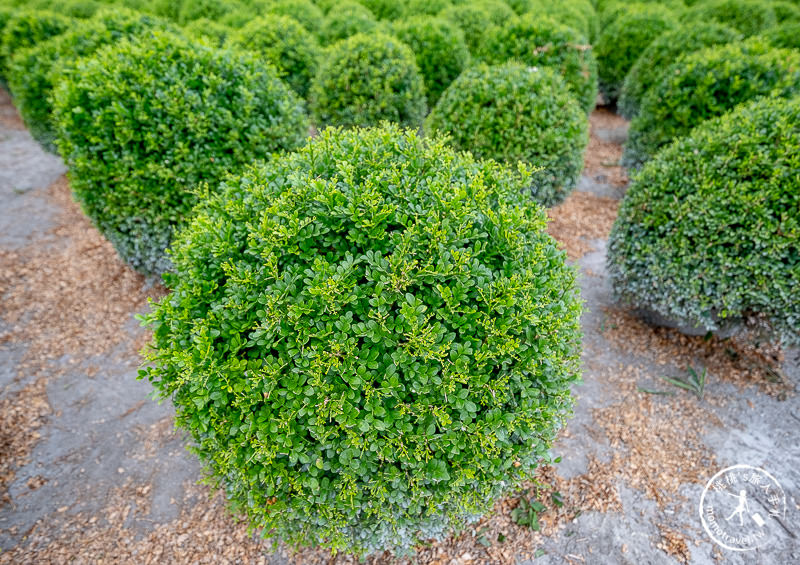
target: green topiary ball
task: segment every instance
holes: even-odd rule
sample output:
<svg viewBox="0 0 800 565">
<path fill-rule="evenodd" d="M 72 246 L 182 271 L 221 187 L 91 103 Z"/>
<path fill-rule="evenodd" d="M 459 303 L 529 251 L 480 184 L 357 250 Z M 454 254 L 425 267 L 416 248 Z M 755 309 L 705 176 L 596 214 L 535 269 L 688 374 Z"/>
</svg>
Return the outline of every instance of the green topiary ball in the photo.
<svg viewBox="0 0 800 565">
<path fill-rule="evenodd" d="M 768 0 L 705 0 L 686 11 L 682 17 L 683 21 L 707 22 L 712 21 L 733 27 L 747 36 L 755 35 L 775 25 L 777 21 L 775 14 Z"/>
<path fill-rule="evenodd" d="M 575 186 L 583 167 L 583 153 L 588 142 L 588 123 L 586 115 L 561 78 L 549 67 L 531 68 L 515 63 L 508 63 L 500 66 L 481 65 L 467 70 L 446 90 L 426 121 L 426 130 L 435 133 L 447 133 L 454 148 L 471 152 L 478 158 L 489 158 L 513 164 L 520 162 L 542 168 L 533 175 L 531 187 L 534 199 L 547 206 L 561 202 Z"/>
<path fill-rule="evenodd" d="M 617 105 L 618 113 L 629 119 L 638 114 L 641 101 L 647 91 L 657 83 L 666 70 L 682 55 L 711 46 L 741 41 L 742 35 L 734 29 L 714 22 L 690 22 L 677 29 L 665 32 L 650 44 L 636 61 L 625 78 Z"/>
<path fill-rule="evenodd" d="M 319 33 L 323 25 L 324 17 L 322 11 L 309 0 L 277 0 L 267 5 L 266 12 L 272 14 L 287 16 L 295 19 L 307 30 L 315 34 Z"/>
<path fill-rule="evenodd" d="M 218 21 L 205 18 L 200 18 L 183 27 L 184 33 L 187 37 L 204 41 L 212 47 L 219 48 L 224 46 L 234 32 L 233 28 Z"/>
<path fill-rule="evenodd" d="M 399 18 L 404 15 L 405 8 L 404 3 L 397 0 L 357 0 L 363 5 L 369 9 L 378 19 L 387 20 L 393 20 Z M 331 10 L 335 10 L 334 6 Z"/>
<path fill-rule="evenodd" d="M 779 48 L 800 49 L 800 22 L 790 22 L 769 29 L 759 36 L 764 40 L 768 42 L 771 46 Z"/>
<path fill-rule="evenodd" d="M 190 43 L 170 33 L 154 32 L 150 38 L 127 40 L 99 51 L 94 58 L 81 61 L 73 72 L 55 88 L 53 113 L 58 132 L 57 145 L 69 168 L 72 188 L 86 213 L 127 262 L 144 273 L 162 272 L 170 266 L 164 251 L 171 241 L 173 229 L 185 222 L 196 199 L 194 192 L 203 181 L 215 186 L 224 174 L 257 160 L 269 158 L 272 152 L 295 148 L 304 141 L 308 126 L 299 99 L 268 69 L 246 55 Z"/>
<path fill-rule="evenodd" d="M 453 5 L 452 0 L 407 0 L 403 12 L 404 19 L 408 17 L 424 15 L 432 16 L 437 14 Z"/>
<path fill-rule="evenodd" d="M 682 136 L 707 119 L 721 115 L 739 104 L 759 96 L 773 93 L 787 97 L 800 91 L 800 52 L 790 50 L 770 48 L 764 41 L 753 38 L 745 42 L 713 47 L 683 56 L 665 71 L 660 81 L 649 90 L 642 101 L 640 114 L 632 121 L 625 147 L 624 163 L 636 166 L 651 158 L 661 147 Z"/>
<path fill-rule="evenodd" d="M 138 13 L 121 7 L 104 8 L 91 19 L 80 21 L 72 26 L 70 30 L 17 53 L 11 60 L 8 76 L 9 87 L 16 106 L 33 137 L 49 149 L 55 149 L 56 128 L 52 120 L 51 95 L 55 84 L 73 71 L 78 60 L 93 54 L 101 47 L 119 42 L 124 38 L 154 29 L 164 29 L 167 23 L 155 17 Z"/>
<path fill-rule="evenodd" d="M 511 20 L 501 27 L 494 28 L 487 35 L 480 52 L 481 59 L 489 64 L 500 64 L 510 60 L 514 60 L 530 66 L 545 66 L 553 69 L 560 74 L 587 113 L 595 107 L 598 91 L 597 64 L 588 39 L 576 30 L 547 17 L 543 17 L 535 14 L 529 14 Z"/>
<path fill-rule="evenodd" d="M 220 192 L 204 198 L 171 250 L 176 272 L 166 279 L 171 291 L 146 318 L 155 336 L 141 375 L 176 406 L 176 424 L 190 432 L 209 474 L 224 486 L 233 506 L 247 515 L 252 525 L 290 544 L 316 544 L 357 553 L 407 550 L 423 540 L 442 536 L 489 510 L 496 498 L 531 477 L 572 407 L 569 386 L 579 378 L 580 306 L 574 272 L 545 230 L 546 214 L 522 194 L 526 179 L 493 162 L 478 163 L 439 140 L 425 140 L 392 124 L 373 129 L 327 129 L 298 152 L 226 180 Z"/>
<path fill-rule="evenodd" d="M 320 33 L 323 43 L 328 45 L 347 38 L 358 33 L 370 34 L 378 31 L 380 25 L 374 16 L 366 7 L 355 1 L 346 1 L 336 5 L 335 9 L 331 10 L 326 17 Z"/>
<path fill-rule="evenodd" d="M 388 120 L 402 125 L 417 126 L 421 123 L 426 110 L 423 80 L 416 65 L 414 53 L 398 39 L 382 34 L 357 34 L 333 45 L 324 53 L 320 69 L 313 82 L 311 90 L 311 108 L 318 125 L 365 126 L 378 124 L 381 120 Z"/>
<path fill-rule="evenodd" d="M 268 15 L 254 19 L 231 35 L 229 42 L 231 46 L 249 51 L 257 55 L 259 60 L 273 66 L 279 71 L 279 75 L 303 98 L 307 97 L 312 79 L 316 73 L 319 64 L 320 48 L 314 36 L 295 20 L 286 16 Z"/>
<path fill-rule="evenodd" d="M 484 1 L 455 5 L 442 11 L 439 16 L 450 21 L 460 28 L 464 34 L 467 46 L 472 54 L 477 54 L 486 33 L 493 25 L 501 25 L 514 16 L 513 11 L 507 6 L 501 3 L 488 3 Z"/>
<path fill-rule="evenodd" d="M 643 168 L 628 190 L 609 241 L 609 270 L 616 294 L 628 303 L 691 327 L 713 330 L 739 320 L 756 316 L 767 319 L 775 335 L 789 343 L 800 343 L 800 303 L 797 299 L 800 275 L 800 97 L 789 100 L 763 98 L 703 124 L 663 150 Z"/>
<path fill-rule="evenodd" d="M 525 0 L 526 9 L 518 14 L 531 14 L 538 17 L 546 16 L 577 30 L 591 40 L 598 34 L 598 18 L 589 0 Z"/>
<path fill-rule="evenodd" d="M 411 48 L 415 55 L 417 64 L 423 79 L 428 103 L 433 106 L 446 88 L 458 77 L 469 62 L 470 56 L 463 34 L 459 28 L 446 19 L 418 16 L 397 22 L 393 28 L 394 34 Z"/>
<path fill-rule="evenodd" d="M 22 9 L 13 12 L 3 28 L 0 37 L 0 77 L 6 79 L 12 57 L 19 52 L 66 31 L 74 24 L 74 20 L 54 12 L 43 10 L 32 10 Z"/>
<path fill-rule="evenodd" d="M 653 40 L 666 31 L 677 27 L 677 21 L 671 10 L 654 4 L 640 7 L 621 15 L 608 27 L 603 30 L 593 49 L 598 62 L 600 89 L 610 101 L 616 101 L 626 75 L 638 58 Z"/>
</svg>

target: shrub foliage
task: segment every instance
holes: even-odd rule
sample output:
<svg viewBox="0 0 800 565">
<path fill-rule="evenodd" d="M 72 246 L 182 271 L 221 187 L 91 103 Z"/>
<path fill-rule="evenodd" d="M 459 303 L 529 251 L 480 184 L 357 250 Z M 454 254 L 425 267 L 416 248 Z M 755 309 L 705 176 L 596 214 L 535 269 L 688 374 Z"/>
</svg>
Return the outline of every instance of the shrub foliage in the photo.
<svg viewBox="0 0 800 565">
<path fill-rule="evenodd" d="M 382 34 L 357 34 L 333 45 L 326 50 L 319 70 L 312 84 L 311 95 L 311 106 L 318 125 L 364 126 L 375 125 L 385 119 L 402 125 L 419 126 L 426 110 L 423 80 L 417 67 L 414 54 L 409 47 L 396 38 Z"/>
<path fill-rule="evenodd" d="M 711 21 L 727 25 L 736 29 L 746 36 L 754 35 L 777 24 L 777 19 L 770 1 L 766 0 L 706 0 L 692 7 L 684 13 L 682 18 L 684 21 L 707 22 Z"/>
<path fill-rule="evenodd" d="M 208 194 L 172 248 L 177 274 L 166 279 L 172 290 L 146 319 L 155 332 L 148 366 L 140 373 L 177 406 L 177 424 L 191 432 L 200 458 L 252 524 L 291 543 L 317 543 L 358 553 L 407 548 L 419 541 L 440 534 L 487 510 L 497 496 L 532 474 L 572 404 L 568 387 L 577 377 L 580 307 L 572 273 L 553 240 L 545 232 L 545 213 L 520 194 L 525 179 L 492 162 L 477 163 L 438 140 L 423 140 L 389 125 L 371 130 L 327 130 L 296 153 L 227 180 L 218 194 Z"/>
<path fill-rule="evenodd" d="M 583 166 L 583 153 L 588 142 L 588 124 L 586 115 L 561 78 L 552 70 L 546 67 L 532 68 L 515 63 L 509 63 L 499 66 L 481 65 L 467 70 L 446 90 L 426 121 L 426 129 L 432 132 L 447 133 L 456 148 L 471 151 L 477 158 L 489 158 L 510 163 L 523 162 L 543 169 L 533 175 L 531 186 L 534 198 L 544 205 L 553 205 L 563 200 L 576 184 Z"/>
<path fill-rule="evenodd" d="M 692 326 L 715 329 L 721 321 L 758 315 L 766 317 L 776 334 L 786 342 L 800 342 L 800 303 L 797 299 L 800 277 L 800 98 L 787 100 L 763 98 L 695 128 L 689 135 L 673 143 L 645 166 L 629 188 L 609 242 L 609 269 L 616 293 L 627 302 Z"/>
<path fill-rule="evenodd" d="M 57 13 L 45 10 L 28 10 L 22 9 L 12 13 L 0 32 L 0 77 L 6 79 L 11 59 L 16 53 L 67 31 L 72 24 L 71 19 Z"/>
<path fill-rule="evenodd" d="M 163 251 L 169 245 L 174 227 L 184 222 L 196 200 L 194 191 L 202 181 L 216 185 L 222 175 L 256 159 L 267 158 L 272 152 L 297 147 L 303 140 L 308 128 L 300 102 L 272 72 L 245 55 L 190 44 L 172 34 L 156 32 L 145 40 L 133 39 L 100 50 L 94 58 L 80 62 L 75 72 L 59 83 L 54 92 L 54 117 L 58 132 L 57 145 L 69 168 L 72 188 L 86 213 L 127 262 L 143 272 L 163 272 L 170 264 Z"/>
<path fill-rule="evenodd" d="M 660 82 L 651 88 L 643 99 L 640 114 L 632 121 L 625 149 L 624 162 L 636 166 L 653 156 L 658 149 L 676 138 L 687 134 L 693 128 L 707 119 L 721 115 L 741 103 L 773 92 L 780 95 L 789 95 L 800 91 L 800 52 L 771 48 L 763 41 L 751 39 L 746 42 L 713 47 L 683 56 L 666 70 Z"/>
<path fill-rule="evenodd" d="M 510 20 L 503 26 L 493 28 L 484 41 L 481 53 L 482 60 L 489 64 L 501 64 L 511 59 L 531 66 L 547 66 L 559 73 L 579 100 L 581 105 L 587 113 L 595 107 L 598 89 L 597 66 L 588 38 L 573 29 L 552 19 L 535 14 L 530 14 Z"/>
</svg>

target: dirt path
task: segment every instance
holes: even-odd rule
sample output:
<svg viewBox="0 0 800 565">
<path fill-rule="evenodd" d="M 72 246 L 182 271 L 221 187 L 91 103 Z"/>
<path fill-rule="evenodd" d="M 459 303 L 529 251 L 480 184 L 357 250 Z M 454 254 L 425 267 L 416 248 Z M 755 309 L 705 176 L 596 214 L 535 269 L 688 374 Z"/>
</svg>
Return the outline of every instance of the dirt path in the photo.
<svg viewBox="0 0 800 565">
<path fill-rule="evenodd" d="M 627 182 L 626 171 L 615 165 L 627 125 L 615 115 L 599 110 L 592 115 L 593 133 L 579 190 L 551 214 L 550 230 L 580 267 L 584 300 L 585 382 L 576 388 L 577 412 L 553 450 L 562 461 L 545 470 L 530 492 L 546 503 L 539 532 L 514 524 L 509 516 L 519 497 L 500 500 L 494 513 L 459 536 L 420 549 L 417 563 L 656 563 L 787 563 L 800 561 L 800 501 L 800 404 L 794 390 L 799 377 L 796 351 L 785 361 L 771 349 L 754 350 L 716 339 L 688 338 L 669 330 L 650 328 L 614 305 L 605 275 L 605 242 Z M 147 338 L 132 316 L 164 290 L 127 269 L 72 202 L 60 160 L 43 152 L 23 129 L 4 92 L 0 93 L 0 439 L 0 563 L 356 563 L 352 558 L 307 550 L 290 558 L 254 538 L 226 512 L 222 498 L 196 483 L 202 472 L 195 458 L 183 448 L 186 439 L 172 430 L 172 407 L 149 400 L 150 385 L 136 380 L 139 349 Z M 711 542 L 699 523 L 698 504 L 704 483 L 721 468 L 740 463 L 766 468 L 781 482 L 787 497 L 786 527 L 765 549 L 744 555 L 720 549 Z M 660 376 L 684 376 L 688 367 L 709 372 L 703 399 L 665 383 Z M 387 557 L 375 557 L 369 563 L 388 563 Z"/>
</svg>

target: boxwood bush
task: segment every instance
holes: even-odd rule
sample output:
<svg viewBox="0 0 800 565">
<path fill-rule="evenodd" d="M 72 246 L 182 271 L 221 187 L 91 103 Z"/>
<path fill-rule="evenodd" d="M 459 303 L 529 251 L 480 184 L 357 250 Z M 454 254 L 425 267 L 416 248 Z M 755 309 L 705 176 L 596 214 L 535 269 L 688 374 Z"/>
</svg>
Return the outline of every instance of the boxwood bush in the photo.
<svg viewBox="0 0 800 565">
<path fill-rule="evenodd" d="M 453 147 L 472 152 L 477 158 L 489 158 L 513 164 L 520 162 L 543 168 L 533 175 L 531 187 L 534 199 L 547 206 L 561 202 L 574 187 L 583 167 L 583 153 L 588 142 L 588 122 L 585 112 L 559 76 L 548 67 L 532 68 L 514 62 L 498 66 L 479 65 L 464 72 L 444 93 L 426 121 L 426 131 L 449 134 Z"/>
<path fill-rule="evenodd" d="M 544 211 L 521 195 L 525 179 L 492 162 L 477 163 L 438 140 L 423 140 L 390 124 L 370 130 L 328 129 L 298 152 L 226 180 L 221 191 L 204 198 L 171 250 L 176 273 L 166 280 L 172 291 L 146 318 L 155 335 L 141 375 L 176 406 L 176 423 L 191 433 L 208 472 L 256 528 L 291 544 L 318 544 L 357 553 L 404 549 L 460 526 L 490 509 L 495 498 L 531 476 L 571 408 L 569 386 L 578 378 L 580 304 L 572 270 L 546 231 Z"/>
<path fill-rule="evenodd" d="M 609 26 L 603 30 L 593 49 L 598 62 L 600 88 L 609 101 L 616 101 L 626 75 L 635 62 L 653 40 L 666 31 L 677 27 L 677 21 L 672 11 L 664 7 L 654 4 L 640 7 L 621 15 Z"/>
<path fill-rule="evenodd" d="M 6 79 L 11 59 L 16 53 L 64 32 L 72 26 L 75 20 L 51 11 L 19 9 L 14 11 L 3 28 L 0 37 L 0 77 Z"/>
<path fill-rule="evenodd" d="M 792 22 L 800 22 L 800 3 L 794 3 L 785 0 L 783 1 L 771 1 L 770 6 L 775 14 L 777 23 Z"/>
<path fill-rule="evenodd" d="M 766 318 L 777 336 L 790 343 L 800 343 L 800 303 L 797 299 L 800 275 L 800 97 L 789 100 L 763 98 L 707 122 L 663 150 L 642 169 L 629 188 L 609 240 L 609 270 L 616 294 L 625 302 L 683 324 L 712 330 L 736 320 L 758 315 Z"/>
<path fill-rule="evenodd" d="M 610 26 L 620 16 L 649 6 L 656 5 L 669 10 L 677 17 L 685 11 L 687 5 L 681 0 L 639 0 L 635 2 L 630 2 L 626 0 L 609 0 L 611 1 L 597 3 L 598 23 L 599 30 L 601 31 Z"/>
<path fill-rule="evenodd" d="M 598 28 L 598 19 L 592 4 L 587 0 L 525 0 L 524 4 L 528 8 L 517 12 L 521 14 L 533 14 L 540 17 L 547 16 L 577 30 L 590 40 L 597 36 Z"/>
<path fill-rule="evenodd" d="M 11 60 L 8 76 L 9 87 L 15 104 L 33 137 L 49 149 L 54 148 L 55 126 L 52 121 L 51 96 L 54 85 L 74 69 L 78 59 L 91 55 L 103 46 L 113 44 L 126 37 L 157 28 L 164 28 L 167 24 L 155 17 L 138 13 L 121 7 L 101 10 L 94 18 L 77 22 L 70 30 L 17 53 Z"/>
<path fill-rule="evenodd" d="M 465 42 L 463 32 L 454 24 L 445 19 L 422 16 L 399 20 L 393 27 L 394 34 L 411 48 L 415 55 L 417 64 L 423 79 L 428 103 L 432 106 L 437 101 L 441 94 L 463 70 L 469 64 L 470 54 Z"/>
<path fill-rule="evenodd" d="M 343 39 L 346 39 L 358 33 L 372 33 L 378 30 L 379 25 L 375 17 L 366 7 L 355 1 L 346 1 L 337 4 L 335 9 L 330 11 L 327 15 L 322 26 L 320 35 L 324 44 L 331 44 Z"/>
<path fill-rule="evenodd" d="M 502 4 L 479 2 L 470 2 L 472 3 L 455 5 L 442 11 L 440 16 L 454 23 L 463 31 L 466 43 L 471 53 L 476 55 L 482 43 L 487 30 L 493 25 L 498 25 L 502 24 L 515 15 L 509 7 Z"/>
<path fill-rule="evenodd" d="M 189 38 L 203 40 L 213 47 L 219 48 L 225 45 L 235 30 L 231 27 L 215 20 L 210 20 L 206 18 L 200 18 L 190 23 L 183 28 L 185 36 Z"/>
<path fill-rule="evenodd" d="M 268 158 L 272 152 L 294 148 L 304 141 L 308 126 L 299 100 L 271 70 L 246 55 L 189 43 L 174 34 L 155 32 L 145 39 L 134 38 L 100 50 L 94 57 L 80 62 L 76 70 L 58 84 L 54 92 L 54 117 L 58 132 L 57 146 L 68 166 L 72 188 L 83 209 L 130 265 L 146 273 L 163 272 L 170 264 L 163 251 L 169 245 L 174 227 L 184 222 L 196 200 L 195 191 L 203 181 L 216 186 L 221 176 L 256 159 Z"/>
<path fill-rule="evenodd" d="M 638 165 L 653 156 L 658 149 L 688 132 L 707 119 L 721 115 L 739 104 L 769 93 L 787 96 L 800 91 L 800 51 L 770 48 L 764 41 L 753 38 L 745 42 L 712 47 L 683 56 L 667 69 L 659 82 L 646 93 L 642 102 L 640 114 L 631 122 L 628 139 L 625 146 L 624 162 L 630 165 Z"/>
<path fill-rule="evenodd" d="M 591 111 L 595 106 L 598 91 L 597 64 L 587 37 L 574 29 L 547 17 L 543 17 L 537 14 L 528 14 L 513 19 L 503 25 L 492 29 L 487 35 L 482 45 L 479 57 L 488 64 L 500 64 L 510 60 L 515 60 L 530 66 L 546 66 L 552 68 L 558 72 L 575 95 L 586 112 Z"/>
<path fill-rule="evenodd" d="M 403 18 L 408 17 L 424 15 L 434 16 L 438 14 L 445 9 L 453 5 L 452 0 L 407 0 L 403 12 Z"/>
<path fill-rule="evenodd" d="M 231 35 L 230 42 L 232 46 L 252 52 L 258 55 L 259 60 L 275 67 L 283 79 L 303 98 L 307 97 L 311 81 L 317 70 L 320 56 L 320 48 L 315 37 L 293 18 L 277 15 L 268 15 L 254 19 Z"/>
<path fill-rule="evenodd" d="M 769 29 L 759 36 L 763 39 L 768 42 L 771 46 L 779 48 L 800 49 L 800 22 L 789 22 Z"/>
<path fill-rule="evenodd" d="M 377 124 L 384 119 L 404 125 L 417 126 L 422 122 L 426 109 L 423 81 L 416 64 L 414 54 L 409 47 L 396 38 L 383 34 L 357 34 L 329 47 L 323 55 L 320 68 L 312 84 L 311 93 L 311 107 L 318 125 L 364 126 Z"/>
<path fill-rule="evenodd" d="M 754 35 L 775 25 L 777 21 L 773 8 L 768 0 L 707 0 L 692 7 L 684 13 L 682 17 L 683 21 L 702 21 L 706 22 L 713 21 L 734 27 L 746 36 Z"/>
<path fill-rule="evenodd" d="M 393 20 L 402 16 L 405 10 L 404 3 L 396 0 L 357 0 L 362 4 L 368 8 L 378 19 L 385 20 Z"/>
<path fill-rule="evenodd" d="M 293 18 L 299 22 L 306 30 L 315 34 L 319 33 L 322 27 L 324 19 L 324 15 L 320 9 L 309 0 L 277 0 L 268 4 L 266 8 L 267 13 L 286 16 Z"/>
<path fill-rule="evenodd" d="M 648 46 L 636 61 L 626 76 L 621 91 L 617 107 L 619 113 L 626 118 L 632 118 L 637 114 L 643 97 L 646 91 L 659 81 L 664 72 L 682 55 L 708 47 L 742 40 L 742 34 L 732 28 L 717 23 L 716 22 L 689 22 L 676 29 L 663 33 Z"/>
</svg>

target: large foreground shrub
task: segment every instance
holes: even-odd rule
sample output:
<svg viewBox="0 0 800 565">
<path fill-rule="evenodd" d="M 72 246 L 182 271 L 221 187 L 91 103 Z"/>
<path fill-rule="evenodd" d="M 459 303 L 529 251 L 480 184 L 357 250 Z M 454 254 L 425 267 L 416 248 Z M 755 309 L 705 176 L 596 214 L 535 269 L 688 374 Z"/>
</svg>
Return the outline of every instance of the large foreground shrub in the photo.
<svg viewBox="0 0 800 565">
<path fill-rule="evenodd" d="M 488 510 L 497 496 L 531 475 L 571 407 L 569 385 L 577 378 L 580 308 L 573 273 L 545 229 L 545 213 L 521 194 L 525 179 L 494 163 L 478 163 L 438 141 L 425 141 L 392 125 L 372 130 L 326 130 L 300 151 L 225 181 L 221 191 L 204 199 L 171 250 L 177 273 L 166 280 L 172 291 L 146 318 L 154 331 L 153 347 L 141 374 L 177 406 L 177 424 L 192 433 L 198 453 L 212 477 L 224 486 L 230 500 L 254 525 L 288 543 L 319 544 L 355 552 L 405 549 L 422 540 L 439 536 Z"/>
<path fill-rule="evenodd" d="M 623 84 L 618 102 L 618 112 L 626 118 L 632 118 L 638 113 L 642 98 L 651 87 L 659 82 L 660 78 L 669 67 L 682 55 L 708 47 L 742 40 L 742 35 L 734 29 L 717 23 L 697 22 L 690 22 L 674 30 L 665 32 L 651 43 L 638 58 L 626 76 Z"/>
<path fill-rule="evenodd" d="M 691 326 L 714 329 L 725 321 L 756 315 L 765 316 L 778 336 L 789 342 L 800 342 L 800 303 L 797 296 L 800 281 L 800 100 L 762 99 L 706 123 L 668 147 L 645 166 L 629 188 L 609 241 L 609 269 L 616 293 L 626 302 Z"/>
<path fill-rule="evenodd" d="M 721 115 L 739 104 L 773 92 L 784 96 L 800 91 L 800 52 L 783 49 L 772 49 L 765 42 L 752 39 L 746 42 L 713 47 L 683 56 L 664 72 L 660 81 L 647 92 L 642 102 L 640 113 L 632 122 L 625 148 L 624 161 L 630 165 L 637 165 L 647 160 L 661 147 L 678 137 L 682 136 L 707 119 Z"/>
<path fill-rule="evenodd" d="M 527 67 L 515 62 L 499 66 L 481 65 L 467 70 L 446 90 L 426 121 L 427 131 L 448 134 L 454 147 L 472 152 L 477 158 L 489 158 L 513 164 L 520 162 L 543 168 L 533 175 L 531 188 L 535 199 L 545 205 L 553 205 L 563 200 L 576 184 L 583 166 L 583 153 L 588 141 L 588 124 L 586 115 L 563 81 L 552 69 Z"/>
<path fill-rule="evenodd" d="M 194 192 L 203 181 L 216 186 L 221 176 L 257 159 L 268 158 L 271 152 L 293 148 L 303 141 L 307 127 L 300 102 L 270 70 L 244 55 L 190 44 L 171 34 L 156 32 L 145 40 L 133 39 L 99 51 L 94 58 L 81 62 L 74 73 L 56 87 L 54 94 L 54 117 L 58 131 L 57 145 L 70 170 L 71 185 L 84 210 L 126 261 L 143 272 L 161 272 L 170 265 L 163 252 L 170 242 L 174 227 L 185 222 L 196 199 Z"/>
<path fill-rule="evenodd" d="M 588 38 L 574 29 L 549 18 L 536 14 L 530 14 L 510 20 L 502 26 L 494 28 L 487 35 L 480 53 L 482 60 L 489 64 L 500 64 L 512 60 L 531 66 L 547 66 L 559 73 L 578 99 L 581 105 L 587 113 L 595 107 L 598 89 L 597 66 Z"/>
<path fill-rule="evenodd" d="M 609 100 L 616 100 L 626 75 L 638 58 L 653 40 L 666 31 L 677 27 L 677 21 L 672 11 L 664 7 L 654 4 L 634 9 L 620 16 L 600 34 L 594 49 L 598 63 L 600 88 Z"/>
<path fill-rule="evenodd" d="M 378 124 L 381 120 L 388 120 L 404 125 L 414 126 L 420 124 L 426 109 L 423 81 L 417 67 L 414 54 L 409 47 L 396 38 L 381 34 L 357 34 L 333 45 L 324 53 L 319 71 L 312 84 L 311 95 L 311 107 L 318 125 L 366 126 Z"/>
<path fill-rule="evenodd" d="M 283 79 L 303 98 L 307 97 L 312 79 L 317 72 L 320 49 L 315 37 L 298 22 L 289 16 L 268 15 L 259 18 L 255 18 L 242 28 L 233 33 L 230 39 L 230 45 L 250 51 L 258 55 L 259 60 L 275 67 Z"/>
<path fill-rule="evenodd" d="M 406 20 L 398 21 L 393 30 L 396 36 L 409 46 L 415 54 L 417 65 L 423 78 L 428 104 L 433 105 L 444 91 L 469 63 L 470 55 L 461 30 L 446 19 L 417 16 Z"/>
</svg>

